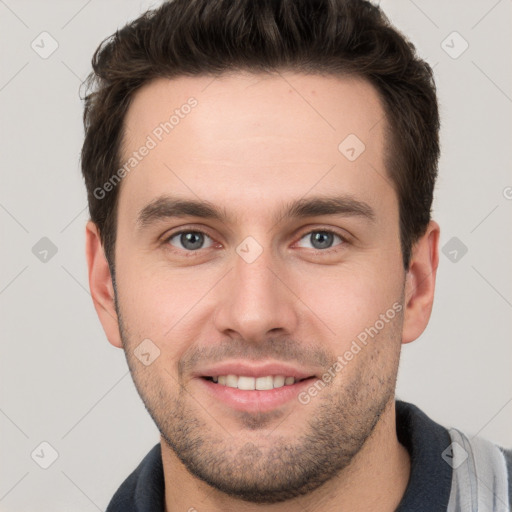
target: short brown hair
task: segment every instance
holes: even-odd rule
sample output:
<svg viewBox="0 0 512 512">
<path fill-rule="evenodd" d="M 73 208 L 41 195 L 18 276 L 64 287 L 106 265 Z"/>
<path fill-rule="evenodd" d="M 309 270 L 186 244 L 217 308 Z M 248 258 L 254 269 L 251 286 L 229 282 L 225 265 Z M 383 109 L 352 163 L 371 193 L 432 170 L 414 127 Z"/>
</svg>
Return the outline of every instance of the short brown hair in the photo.
<svg viewBox="0 0 512 512">
<path fill-rule="evenodd" d="M 158 77 L 210 75 L 215 76 L 238 70 L 267 73 L 288 70 L 297 72 L 336 75 L 354 75 L 367 80 L 375 87 L 382 101 L 389 130 L 386 167 L 397 194 L 399 203 L 401 247 L 405 269 L 409 268 L 412 246 L 424 233 L 429 222 L 439 155 L 439 118 L 435 84 L 431 67 L 417 56 L 413 44 L 394 28 L 380 8 L 365 0 L 171 0 L 156 9 L 148 11 L 103 41 L 92 58 L 93 72 L 87 77 L 84 116 L 85 138 L 81 155 L 82 172 L 86 183 L 91 220 L 97 225 L 110 269 L 113 274 L 119 187 L 115 187 L 104 197 L 98 198 L 95 191 L 113 177 L 120 165 L 124 119 L 134 93 L 143 85 Z"/>
</svg>

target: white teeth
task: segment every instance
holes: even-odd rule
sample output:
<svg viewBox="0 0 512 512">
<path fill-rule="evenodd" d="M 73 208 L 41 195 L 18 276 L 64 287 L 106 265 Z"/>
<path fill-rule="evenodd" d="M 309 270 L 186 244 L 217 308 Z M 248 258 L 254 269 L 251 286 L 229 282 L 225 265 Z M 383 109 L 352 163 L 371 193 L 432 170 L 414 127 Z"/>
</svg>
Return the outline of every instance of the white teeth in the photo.
<svg viewBox="0 0 512 512">
<path fill-rule="evenodd" d="M 273 389 L 273 377 L 271 376 L 267 376 L 265 377 L 260 377 L 256 378 L 255 387 L 258 390 L 268 390 Z"/>
<path fill-rule="evenodd" d="M 238 377 L 235 375 L 227 375 L 226 378 L 226 386 L 236 388 L 238 383 Z"/>
<path fill-rule="evenodd" d="M 276 376 L 265 376 L 256 378 L 247 376 L 238 376 L 231 374 L 227 375 L 223 375 L 212 377 L 213 381 L 225 386 L 245 390 L 268 390 L 294 384 L 296 381 L 294 377 Z"/>
<path fill-rule="evenodd" d="M 239 377 L 238 378 L 238 386 L 237 384 L 238 389 L 245 390 L 254 390 L 255 388 L 255 380 L 257 380 L 253 377 L 241 376 Z"/>
<path fill-rule="evenodd" d="M 285 377 L 283 376 L 275 376 L 273 379 L 273 387 L 276 388 L 283 387 L 285 384 Z"/>
</svg>

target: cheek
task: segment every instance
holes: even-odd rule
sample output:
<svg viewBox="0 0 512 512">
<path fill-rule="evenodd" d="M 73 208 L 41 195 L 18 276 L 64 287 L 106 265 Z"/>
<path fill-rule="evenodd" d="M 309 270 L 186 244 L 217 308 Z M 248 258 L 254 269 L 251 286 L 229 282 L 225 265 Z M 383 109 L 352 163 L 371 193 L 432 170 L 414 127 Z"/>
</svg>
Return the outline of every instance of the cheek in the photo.
<svg viewBox="0 0 512 512">
<path fill-rule="evenodd" d="M 352 265 L 345 268 L 319 268 L 297 278 L 297 285 L 300 291 L 299 295 L 315 316 L 322 320 L 339 344 L 343 345 L 352 340 L 367 327 L 374 325 L 378 319 L 400 301 L 403 287 L 401 275 L 399 271 L 384 270 L 385 266 L 357 266 Z"/>
<path fill-rule="evenodd" d="M 118 266 L 118 294 L 123 323 L 129 332 L 132 343 L 139 339 L 149 338 L 169 355 L 178 354 L 187 348 L 187 342 L 182 331 L 186 325 L 189 341 L 194 325 L 200 326 L 200 322 L 190 322 L 197 316 L 208 301 L 204 299 L 218 280 L 216 272 L 203 273 L 189 269 L 171 269 L 161 265 L 138 266 L 135 258 L 129 265 L 125 262 Z"/>
<path fill-rule="evenodd" d="M 180 321 L 191 309 L 204 293 L 194 280 L 175 272 L 166 272 L 162 270 L 125 267 L 119 271 L 118 291 L 123 319 L 133 333 L 156 341 L 170 335 Z"/>
</svg>

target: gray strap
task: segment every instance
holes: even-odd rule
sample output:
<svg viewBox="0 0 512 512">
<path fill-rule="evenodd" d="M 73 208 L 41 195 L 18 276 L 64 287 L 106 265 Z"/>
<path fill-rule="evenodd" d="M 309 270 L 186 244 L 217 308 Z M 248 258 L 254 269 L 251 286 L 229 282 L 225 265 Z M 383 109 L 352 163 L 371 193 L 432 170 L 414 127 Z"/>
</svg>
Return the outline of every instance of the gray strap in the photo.
<svg viewBox="0 0 512 512">
<path fill-rule="evenodd" d="M 442 454 L 443 459 L 452 466 L 453 470 L 450 498 L 447 510 L 449 512 L 510 512 L 510 508 L 508 492 L 508 475 L 505 458 L 497 446 L 486 440 L 478 438 L 470 439 L 457 429 L 450 429 L 449 433 L 453 443 Z"/>
</svg>

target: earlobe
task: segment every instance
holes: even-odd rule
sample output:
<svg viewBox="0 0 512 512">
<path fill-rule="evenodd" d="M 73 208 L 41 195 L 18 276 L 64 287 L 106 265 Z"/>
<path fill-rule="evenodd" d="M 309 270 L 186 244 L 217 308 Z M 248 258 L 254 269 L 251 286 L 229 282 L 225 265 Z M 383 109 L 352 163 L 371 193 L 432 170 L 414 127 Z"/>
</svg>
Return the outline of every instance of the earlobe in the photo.
<svg viewBox="0 0 512 512">
<path fill-rule="evenodd" d="M 119 327 L 115 304 L 115 297 L 113 285 L 109 267 L 101 242 L 99 231 L 96 225 L 90 220 L 86 226 L 86 256 L 88 268 L 90 290 L 94 305 L 99 318 L 109 342 L 116 347 L 122 348 L 122 342 L 119 331 Z"/>
<path fill-rule="evenodd" d="M 418 338 L 425 329 L 429 321 L 433 305 L 436 276 L 439 260 L 438 248 L 440 231 L 439 225 L 435 221 L 431 221 L 425 233 L 416 243 L 413 248 L 409 269 L 406 276 L 405 291 L 405 307 L 402 343 L 408 343 Z"/>
</svg>

